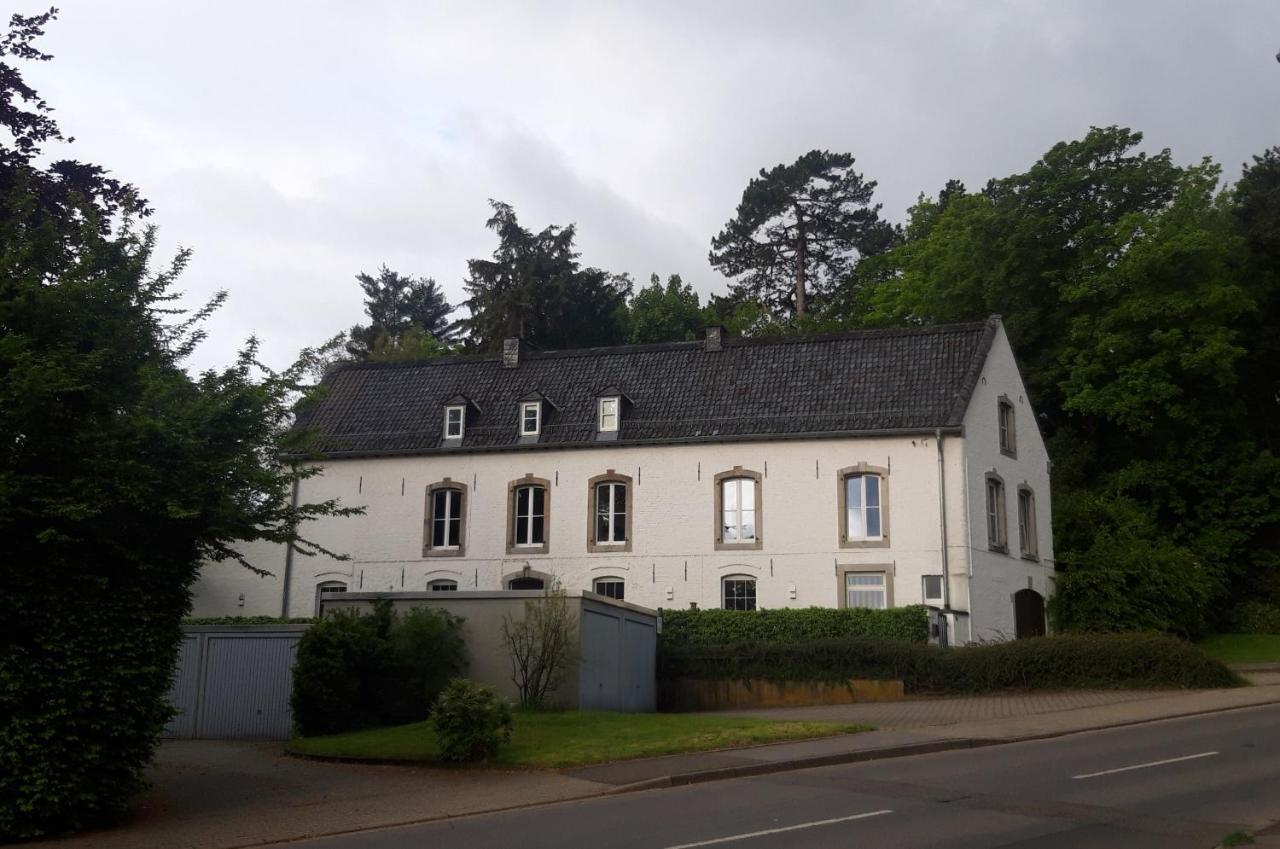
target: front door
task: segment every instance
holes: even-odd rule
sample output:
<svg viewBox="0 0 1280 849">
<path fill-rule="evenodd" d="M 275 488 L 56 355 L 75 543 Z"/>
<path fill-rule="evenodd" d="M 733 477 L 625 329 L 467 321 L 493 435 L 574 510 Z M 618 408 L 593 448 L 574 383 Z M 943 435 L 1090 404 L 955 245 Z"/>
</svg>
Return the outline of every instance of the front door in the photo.
<svg viewBox="0 0 1280 849">
<path fill-rule="evenodd" d="M 1045 621 L 1045 606 L 1043 597 L 1037 592 L 1031 589 L 1024 589 L 1014 593 L 1015 617 L 1015 632 L 1018 639 L 1040 636 L 1044 636 L 1046 632 Z"/>
</svg>

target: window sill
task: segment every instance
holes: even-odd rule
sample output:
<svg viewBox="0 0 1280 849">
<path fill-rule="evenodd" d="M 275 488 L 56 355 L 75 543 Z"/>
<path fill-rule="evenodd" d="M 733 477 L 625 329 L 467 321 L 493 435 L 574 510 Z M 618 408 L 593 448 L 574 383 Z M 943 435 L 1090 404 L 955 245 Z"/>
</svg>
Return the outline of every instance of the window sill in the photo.
<svg viewBox="0 0 1280 849">
<path fill-rule="evenodd" d="M 890 546 L 890 541 L 888 537 L 883 537 L 874 539 L 846 539 L 840 541 L 839 546 L 842 549 L 855 549 L 886 548 Z"/>
<path fill-rule="evenodd" d="M 465 550 L 460 547 L 455 547 L 451 548 L 426 548 L 423 553 L 423 557 L 431 558 L 434 557 L 460 557 L 465 555 Z"/>
<path fill-rule="evenodd" d="M 1040 560 L 1038 554 L 1032 553 L 1021 553 L 1021 559 L 1026 561 L 1038 563 Z"/>
<path fill-rule="evenodd" d="M 1017 454 L 1016 450 L 1011 450 L 1003 447 L 1000 450 L 1001 455 L 1017 460 Z"/>
<path fill-rule="evenodd" d="M 719 551 L 749 550 L 762 550 L 762 539 L 758 539 L 753 541 L 735 542 L 716 542 L 714 546 L 714 550 Z"/>
<path fill-rule="evenodd" d="M 521 544 L 508 544 L 506 553 L 523 555 L 530 554 L 546 554 L 549 550 L 549 545 L 545 543 L 543 544 L 535 544 L 531 545 Z"/>
<path fill-rule="evenodd" d="M 1007 545 L 989 545 L 989 552 L 1008 555 L 1009 551 Z"/>
<path fill-rule="evenodd" d="M 587 547 L 588 552 L 593 553 L 626 553 L 632 550 L 631 542 L 629 540 L 621 542 L 605 543 L 589 541 Z"/>
</svg>

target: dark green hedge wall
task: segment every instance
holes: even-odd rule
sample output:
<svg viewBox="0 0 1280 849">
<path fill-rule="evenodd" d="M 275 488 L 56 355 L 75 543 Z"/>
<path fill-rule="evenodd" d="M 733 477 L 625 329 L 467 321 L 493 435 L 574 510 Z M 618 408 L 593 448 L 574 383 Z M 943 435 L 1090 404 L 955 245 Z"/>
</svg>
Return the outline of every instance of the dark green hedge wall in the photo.
<svg viewBox="0 0 1280 849">
<path fill-rule="evenodd" d="M 719 610 L 663 610 L 661 643 L 667 646 L 721 644 L 750 641 L 771 641 L 788 642 L 851 637 L 874 637 L 924 643 L 927 638 L 927 613 L 923 606 L 909 606 L 882 610 L 819 608 L 784 608 L 749 611 Z"/>
</svg>

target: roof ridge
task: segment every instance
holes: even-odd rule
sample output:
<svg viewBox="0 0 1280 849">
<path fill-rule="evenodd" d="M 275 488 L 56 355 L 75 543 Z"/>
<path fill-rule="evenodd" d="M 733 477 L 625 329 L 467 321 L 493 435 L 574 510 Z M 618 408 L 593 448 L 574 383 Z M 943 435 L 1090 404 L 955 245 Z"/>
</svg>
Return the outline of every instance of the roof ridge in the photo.
<svg viewBox="0 0 1280 849">
<path fill-rule="evenodd" d="M 725 339 L 725 347 L 748 347 L 843 341 L 861 338 L 882 338 L 896 336 L 927 335 L 948 332 L 975 331 L 986 327 L 992 319 L 981 321 L 901 327 L 867 328 L 830 332 L 788 335 L 778 334 L 754 337 L 741 337 Z M 554 359 L 575 357 L 646 353 L 667 350 L 698 349 L 704 345 L 703 340 L 686 340 L 681 341 L 541 350 L 527 349 L 523 355 L 531 359 Z M 394 362 L 343 361 L 334 364 L 326 375 L 339 371 L 411 368 L 422 366 L 441 366 L 501 360 L 502 354 L 496 353 L 463 354 Z"/>
</svg>

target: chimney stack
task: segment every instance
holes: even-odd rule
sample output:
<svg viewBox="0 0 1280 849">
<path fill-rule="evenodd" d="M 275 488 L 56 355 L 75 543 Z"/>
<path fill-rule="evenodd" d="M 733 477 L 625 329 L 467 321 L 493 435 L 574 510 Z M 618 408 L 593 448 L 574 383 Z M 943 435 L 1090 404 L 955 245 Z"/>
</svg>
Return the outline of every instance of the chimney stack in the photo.
<svg viewBox="0 0 1280 849">
<path fill-rule="evenodd" d="M 705 329 L 705 344 L 704 349 L 708 352 L 714 352 L 721 351 L 723 347 L 724 328 L 720 325 L 708 325 Z"/>
<path fill-rule="evenodd" d="M 503 368 L 517 368 L 519 364 L 520 355 L 524 347 L 523 341 L 518 338 L 508 338 L 504 340 L 502 358 Z"/>
</svg>

